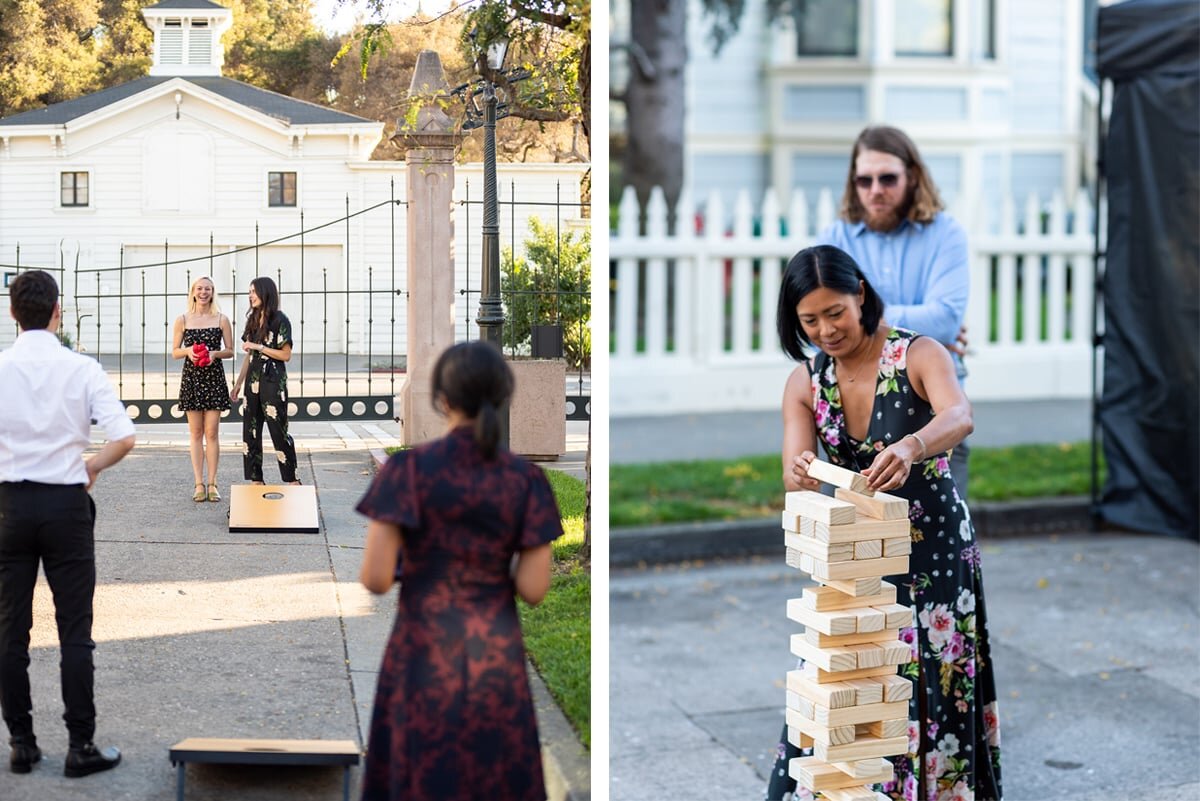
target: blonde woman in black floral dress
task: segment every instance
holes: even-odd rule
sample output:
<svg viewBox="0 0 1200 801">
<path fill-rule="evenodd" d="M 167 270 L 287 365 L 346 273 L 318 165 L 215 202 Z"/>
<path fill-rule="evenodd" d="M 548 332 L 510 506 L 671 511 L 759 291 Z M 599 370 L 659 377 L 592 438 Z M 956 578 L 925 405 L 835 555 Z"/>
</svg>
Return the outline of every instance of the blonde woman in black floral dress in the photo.
<svg viewBox="0 0 1200 801">
<path fill-rule="evenodd" d="M 228 318 L 220 312 L 214 284 L 209 277 L 199 277 L 189 287 L 187 311 L 175 321 L 172 356 L 184 361 L 180 385 L 179 407 L 186 412 L 190 437 L 190 453 L 194 477 L 193 501 L 220 501 L 217 481 L 217 471 L 219 460 L 219 424 L 221 412 L 230 408 L 229 392 L 222 360 L 233 357 L 231 324 Z M 207 364 L 196 364 L 204 358 L 194 347 L 201 342 L 207 350 Z"/>
<path fill-rule="evenodd" d="M 914 661 L 900 670 L 916 682 L 910 708 L 909 754 L 894 758 L 896 780 L 879 788 L 891 798 L 909 801 L 997 801 L 1001 800 L 1000 745 L 994 672 L 988 639 L 979 550 L 968 510 L 950 473 L 948 452 L 973 430 L 972 413 L 946 348 L 932 339 L 889 326 L 883 319 L 883 303 L 852 258 L 838 248 L 823 246 L 803 250 L 791 260 L 782 279 L 778 311 L 778 329 L 784 351 L 801 364 L 790 376 L 784 394 L 783 476 L 786 490 L 817 489 L 820 483 L 806 475 L 820 441 L 830 461 L 867 475 L 871 489 L 889 492 L 909 500 L 912 544 L 909 574 L 888 578 L 909 595 L 916 612 L 916 627 L 902 630 L 902 636 L 913 645 Z M 812 797 L 787 777 L 787 761 L 800 753 L 784 737 L 767 792 L 768 799 Z M 810 362 L 805 353 L 809 345 L 819 349 Z"/>
</svg>

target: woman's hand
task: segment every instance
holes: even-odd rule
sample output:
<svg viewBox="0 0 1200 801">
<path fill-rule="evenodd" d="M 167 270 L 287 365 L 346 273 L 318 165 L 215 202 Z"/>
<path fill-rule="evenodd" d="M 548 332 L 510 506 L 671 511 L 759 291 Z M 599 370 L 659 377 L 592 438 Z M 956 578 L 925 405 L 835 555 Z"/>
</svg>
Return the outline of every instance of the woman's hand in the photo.
<svg viewBox="0 0 1200 801">
<path fill-rule="evenodd" d="M 239 387 L 235 386 L 230 390 L 230 399 L 232 403 L 237 403 L 239 398 Z"/>
<path fill-rule="evenodd" d="M 247 353 L 257 351 L 261 352 L 265 346 L 256 343 L 248 342 L 242 342 L 242 350 Z"/>
<path fill-rule="evenodd" d="M 868 478 L 868 486 L 872 491 L 885 491 L 898 488 L 904 485 L 908 478 L 913 464 L 921 455 L 921 446 L 915 437 L 906 436 L 899 441 L 879 452 L 870 467 L 861 472 Z"/>
<path fill-rule="evenodd" d="M 799 455 L 793 458 L 787 475 L 784 476 L 786 486 L 804 490 L 819 491 L 820 484 L 819 480 L 808 477 L 808 467 L 816 459 L 816 455 L 811 451 L 805 450 Z"/>
</svg>

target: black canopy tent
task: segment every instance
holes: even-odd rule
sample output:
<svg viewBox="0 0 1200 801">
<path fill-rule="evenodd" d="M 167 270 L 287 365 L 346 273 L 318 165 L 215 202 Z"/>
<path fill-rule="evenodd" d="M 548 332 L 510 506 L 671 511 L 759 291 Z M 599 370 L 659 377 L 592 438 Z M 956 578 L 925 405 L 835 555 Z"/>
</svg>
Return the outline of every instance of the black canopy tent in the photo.
<svg viewBox="0 0 1200 801">
<path fill-rule="evenodd" d="M 1110 80 L 1114 90 L 1107 134 L 1101 126 L 1100 184 L 1107 183 L 1108 222 L 1106 254 L 1098 262 L 1097 304 L 1103 303 L 1103 333 L 1097 330 L 1096 345 L 1103 345 L 1103 390 L 1094 401 L 1094 438 L 1101 431 L 1108 476 L 1097 510 L 1105 521 L 1125 528 L 1200 539 L 1200 248 L 1200 5 L 1194 0 L 1131 0 L 1099 9 L 1097 42 L 1099 77 Z"/>
</svg>

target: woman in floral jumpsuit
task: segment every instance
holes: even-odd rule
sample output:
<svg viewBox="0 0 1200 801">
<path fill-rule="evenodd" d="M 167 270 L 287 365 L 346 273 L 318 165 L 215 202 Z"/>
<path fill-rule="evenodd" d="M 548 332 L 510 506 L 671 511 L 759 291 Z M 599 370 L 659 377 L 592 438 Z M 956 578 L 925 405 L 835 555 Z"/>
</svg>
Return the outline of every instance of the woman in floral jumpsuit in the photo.
<svg viewBox="0 0 1200 801">
<path fill-rule="evenodd" d="M 916 627 L 903 629 L 900 636 L 913 646 L 913 660 L 899 671 L 915 682 L 909 715 L 909 754 L 894 758 L 895 780 L 879 788 L 891 798 L 909 801 L 994 801 L 1001 799 L 1000 748 L 994 671 L 987 632 L 979 550 L 969 512 L 949 471 L 949 451 L 973 429 L 970 406 L 957 381 L 952 361 L 944 347 L 930 338 L 890 327 L 883 319 L 883 303 L 851 257 L 834 246 L 804 249 L 791 260 L 781 282 L 777 324 L 783 349 L 801 364 L 789 378 L 784 397 L 784 480 L 787 490 L 818 489 L 819 483 L 806 475 L 819 439 L 831 462 L 868 475 L 870 487 L 908 499 L 912 549 L 908 575 L 889 577 L 916 609 Z M 788 778 L 788 760 L 800 754 L 783 737 L 766 795 L 773 801 L 792 791 L 798 800 L 812 797 Z M 810 362 L 804 351 L 811 345 L 819 350 Z"/>
<path fill-rule="evenodd" d="M 243 417 L 243 466 L 245 479 L 257 484 L 264 483 L 263 466 L 262 428 L 265 421 L 275 450 L 283 483 L 298 484 L 296 474 L 297 460 L 293 441 L 288 433 L 286 364 L 290 359 L 292 351 L 292 337 L 290 321 L 279 309 L 279 293 L 273 280 L 268 277 L 258 277 L 251 282 L 249 293 L 250 307 L 242 337 L 242 349 L 247 355 L 230 395 L 232 401 L 236 403 L 244 382 L 246 390 Z"/>
</svg>

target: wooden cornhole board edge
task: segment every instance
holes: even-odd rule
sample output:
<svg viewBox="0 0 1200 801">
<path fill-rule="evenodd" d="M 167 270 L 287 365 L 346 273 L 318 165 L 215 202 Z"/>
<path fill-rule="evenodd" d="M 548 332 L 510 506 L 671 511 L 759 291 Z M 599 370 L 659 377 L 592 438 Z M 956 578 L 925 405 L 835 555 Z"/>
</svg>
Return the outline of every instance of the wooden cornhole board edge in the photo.
<svg viewBox="0 0 1200 801">
<path fill-rule="evenodd" d="M 319 514 L 316 497 L 315 487 L 302 485 L 268 485 L 234 484 L 230 490 L 229 531 L 241 533 L 289 532 L 319 534 Z M 279 493 L 285 497 L 277 500 L 267 500 L 261 496 L 268 493 Z"/>
<path fill-rule="evenodd" d="M 301 766 L 358 765 L 361 759 L 361 750 L 356 742 L 349 740 L 288 740 L 225 738 L 186 738 L 168 749 L 171 763 Z"/>
</svg>

